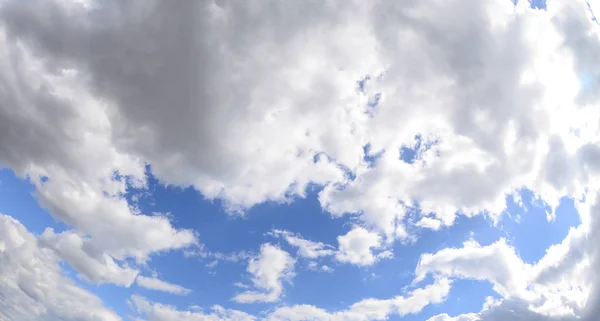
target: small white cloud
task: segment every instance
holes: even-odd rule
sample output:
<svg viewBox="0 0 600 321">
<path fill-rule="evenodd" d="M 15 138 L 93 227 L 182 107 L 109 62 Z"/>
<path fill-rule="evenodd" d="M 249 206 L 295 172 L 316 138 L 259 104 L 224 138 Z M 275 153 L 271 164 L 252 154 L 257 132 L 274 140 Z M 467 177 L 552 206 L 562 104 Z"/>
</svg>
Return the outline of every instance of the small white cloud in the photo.
<svg viewBox="0 0 600 321">
<path fill-rule="evenodd" d="M 246 289 L 250 288 L 250 286 L 246 284 L 240 282 L 236 282 L 232 284 L 234 285 L 234 286 L 239 288 Z"/>
<path fill-rule="evenodd" d="M 442 225 L 441 221 L 437 219 L 428 217 L 422 217 L 416 224 L 416 226 L 423 228 L 427 228 L 435 231 L 439 230 Z"/>
<path fill-rule="evenodd" d="M 173 294 L 181 295 L 185 295 L 190 294 L 191 290 L 181 286 L 160 280 L 156 278 L 152 278 L 141 276 L 136 277 L 136 284 L 144 288 L 159 291 L 161 291 Z"/>
<path fill-rule="evenodd" d="M 282 237 L 291 245 L 298 248 L 298 255 L 305 258 L 314 259 L 320 257 L 333 255 L 336 252 L 333 246 L 319 242 L 314 242 L 303 238 L 295 234 L 288 231 L 280 230 L 273 230 L 270 234 L 278 237 Z"/>
<path fill-rule="evenodd" d="M 377 233 L 369 231 L 364 228 L 356 225 L 353 229 L 346 234 L 338 237 L 339 249 L 335 256 L 336 260 L 345 263 L 349 263 L 363 266 L 366 265 L 371 265 L 381 258 L 387 258 L 391 257 L 392 253 L 388 251 L 384 251 L 374 255 L 374 250 L 381 248 L 382 238 Z"/>
<path fill-rule="evenodd" d="M 260 291 L 246 291 L 235 296 L 233 300 L 240 303 L 269 302 L 277 301 L 283 293 L 283 281 L 290 281 L 294 275 L 294 267 L 295 261 L 288 253 L 273 245 L 267 243 L 262 245 L 259 255 L 251 259 L 248 264 L 247 270 L 252 276 L 252 280 L 254 287 Z"/>
<path fill-rule="evenodd" d="M 218 265 L 219 261 L 218 260 L 214 260 L 210 262 L 205 265 L 205 267 L 210 268 L 214 268 Z"/>
<path fill-rule="evenodd" d="M 308 269 L 313 271 L 317 270 L 318 266 L 317 262 L 313 261 L 312 261 L 308 263 L 307 266 Z"/>
<path fill-rule="evenodd" d="M 326 265 L 322 265 L 324 266 L 321 266 L 320 270 L 327 273 L 333 273 L 334 271 L 334 269 Z"/>
</svg>

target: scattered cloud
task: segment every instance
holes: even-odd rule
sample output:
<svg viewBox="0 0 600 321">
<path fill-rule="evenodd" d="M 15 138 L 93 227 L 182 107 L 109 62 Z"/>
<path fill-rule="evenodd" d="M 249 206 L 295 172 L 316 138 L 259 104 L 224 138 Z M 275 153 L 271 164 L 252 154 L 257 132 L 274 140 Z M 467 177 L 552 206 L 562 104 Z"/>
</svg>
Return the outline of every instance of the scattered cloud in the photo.
<svg viewBox="0 0 600 321">
<path fill-rule="evenodd" d="M 190 321 L 202 320 L 227 321 L 254 321 L 256 318 L 246 313 L 236 310 L 226 309 L 221 306 L 217 305 L 211 307 L 211 312 L 207 314 L 201 312 L 196 309 L 188 311 L 180 311 L 173 307 L 149 301 L 145 298 L 134 294 L 130 299 L 130 301 L 139 314 L 143 315 L 147 320 L 160 321 L 169 321 L 173 320 Z"/>
<path fill-rule="evenodd" d="M 160 280 L 156 278 L 152 277 L 138 276 L 136 279 L 136 284 L 141 287 L 152 290 L 161 291 L 173 294 L 180 295 L 185 295 L 190 294 L 191 290 L 181 286 Z"/>
</svg>

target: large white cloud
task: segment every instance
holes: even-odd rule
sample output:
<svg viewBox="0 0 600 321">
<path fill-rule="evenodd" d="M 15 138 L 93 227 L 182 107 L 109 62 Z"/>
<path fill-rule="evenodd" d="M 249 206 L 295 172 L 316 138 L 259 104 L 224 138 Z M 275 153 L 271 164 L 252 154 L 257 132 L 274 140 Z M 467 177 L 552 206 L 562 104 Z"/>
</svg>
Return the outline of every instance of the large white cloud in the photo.
<svg viewBox="0 0 600 321">
<path fill-rule="evenodd" d="M 26 320 L 39 321 L 64 320 L 115 321 L 122 320 L 114 312 L 104 306 L 100 299 L 86 290 L 78 286 L 69 278 L 64 275 L 58 263 L 58 259 L 51 250 L 38 246 L 36 237 L 29 233 L 21 223 L 9 216 L 0 214 L 0 320 Z"/>
<path fill-rule="evenodd" d="M 589 298 L 590 291 L 595 292 L 597 288 L 596 284 L 589 285 L 596 273 L 596 265 L 590 264 L 595 248 L 594 241 L 587 226 L 582 224 L 576 228 L 572 228 L 567 236 L 561 243 L 551 246 L 540 260 L 533 264 L 525 263 L 517 254 L 514 248 L 503 239 L 484 247 L 472 240 L 465 242 L 462 248 L 447 248 L 432 254 L 423 254 L 415 271 L 417 283 L 429 274 L 451 278 L 473 279 L 492 283 L 494 290 L 503 298 L 498 302 L 484 306 L 482 312 L 453 317 L 446 315 L 435 316 L 431 321 L 484 320 L 501 320 L 509 318 L 520 320 L 575 320 L 588 315 L 595 305 Z"/>
</svg>

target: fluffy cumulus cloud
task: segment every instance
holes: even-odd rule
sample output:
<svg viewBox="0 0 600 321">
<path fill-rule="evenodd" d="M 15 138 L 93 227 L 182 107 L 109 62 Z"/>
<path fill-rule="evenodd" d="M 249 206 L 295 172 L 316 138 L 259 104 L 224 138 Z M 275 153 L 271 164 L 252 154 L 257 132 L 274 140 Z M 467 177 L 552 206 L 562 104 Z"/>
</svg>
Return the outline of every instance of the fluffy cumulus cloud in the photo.
<svg viewBox="0 0 600 321">
<path fill-rule="evenodd" d="M 354 227 L 353 229 L 344 235 L 338 237 L 339 249 L 335 257 L 337 261 L 360 265 L 371 265 L 381 258 L 388 258 L 393 254 L 389 251 L 380 251 L 376 253 L 373 251 L 380 249 L 382 246 L 382 240 L 381 236 L 374 232 L 369 231 L 361 227 Z"/>
<path fill-rule="evenodd" d="M 294 271 L 295 259 L 288 253 L 273 245 L 267 243 L 262 245 L 258 256 L 249 260 L 247 270 L 251 275 L 251 280 L 254 286 L 258 290 L 250 290 L 236 295 L 232 300 L 242 303 L 265 302 L 276 302 L 283 293 L 283 281 L 290 282 L 295 274 Z"/>
<path fill-rule="evenodd" d="M 501 299 L 463 316 L 438 315 L 429 320 L 594 320 L 600 311 L 600 281 L 594 272 L 600 264 L 597 235 L 600 162 L 600 29 L 594 15 L 599 1 L 547 0 L 546 10 L 531 9 L 528 1 L 481 0 L 377 1 L 348 0 L 312 1 L 163 1 L 153 0 L 115 1 L 0 1 L 0 164 L 32 182 L 37 202 L 70 229 L 58 232 L 48 228 L 38 239 L 13 220 L 2 216 L 4 230 L 0 256 L 5 261 L 0 297 L 4 319 L 82 319 L 118 320 L 99 300 L 61 276 L 57 258 L 75 267 L 81 279 L 97 284 L 138 285 L 170 292 L 185 292 L 186 288 L 136 275 L 155 253 L 201 246 L 195 231 L 174 226 L 167 216 L 144 213 L 124 196 L 132 188 L 145 189 L 148 169 L 161 183 L 194 188 L 208 199 L 220 199 L 227 212 L 240 214 L 265 201 L 288 202 L 307 195 L 307 186 L 319 186 L 318 202 L 332 217 L 351 220 L 353 228 L 337 238 L 338 248 L 278 229 L 274 233 L 299 250 L 295 255 L 309 259 L 332 257 L 339 262 L 367 266 L 394 255 L 386 249 L 410 239 L 422 228 L 438 231 L 453 224 L 458 216 L 485 215 L 497 222 L 506 210 L 506 197 L 527 188 L 548 205 L 551 220 L 562 197 L 574 199 L 582 223 L 536 263 L 525 263 L 510 243 L 502 239 L 486 247 L 470 240 L 462 246 L 422 255 L 416 270 L 415 285 L 431 274 L 437 283 L 389 300 L 364 300 L 339 313 L 304 305 L 280 307 L 266 317 L 276 320 L 377 320 L 419 311 L 427 303 L 443 301 L 454 278 L 490 281 Z M 265 243 L 247 265 L 252 288 L 233 297 L 238 302 L 276 302 L 284 295 L 284 284 L 292 278 L 296 258 L 276 246 Z M 135 296 L 131 302 L 147 320 L 194 319 L 251 320 L 252 316 L 218 307 L 208 314 L 179 310 Z"/>
<path fill-rule="evenodd" d="M 69 278 L 63 275 L 57 256 L 51 250 L 39 246 L 36 237 L 27 231 L 24 226 L 10 216 L 0 214 L 0 320 L 63 320 L 118 321 L 122 320 L 114 312 L 104 307 L 100 299 L 86 290 L 78 286 Z"/>
</svg>

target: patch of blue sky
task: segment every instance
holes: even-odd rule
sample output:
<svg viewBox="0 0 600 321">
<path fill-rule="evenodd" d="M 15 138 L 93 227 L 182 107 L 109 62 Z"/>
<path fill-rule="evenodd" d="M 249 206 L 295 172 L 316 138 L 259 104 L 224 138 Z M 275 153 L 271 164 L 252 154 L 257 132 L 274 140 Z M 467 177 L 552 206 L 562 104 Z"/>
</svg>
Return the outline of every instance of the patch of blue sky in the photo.
<svg viewBox="0 0 600 321">
<path fill-rule="evenodd" d="M 522 190 L 518 192 L 523 202 L 523 207 L 516 204 L 513 197 L 507 197 L 507 211 L 509 215 L 505 214 L 500 221 L 499 228 L 508 234 L 507 238 L 517 251 L 523 260 L 528 263 L 535 263 L 544 256 L 547 248 L 552 245 L 560 243 L 567 235 L 571 227 L 576 227 L 581 223 L 579 215 L 575 207 L 572 199 L 565 198 L 561 199 L 560 203 L 555 212 L 556 216 L 553 221 L 548 221 L 546 213 L 551 211 L 550 207 L 535 197 L 535 196 L 530 190 Z"/>
<path fill-rule="evenodd" d="M 546 10 L 547 6 L 546 0 L 526 0 L 529 1 L 530 7 L 536 9 Z M 513 2 L 515 5 L 520 1 L 525 1 L 523 0 L 513 0 Z"/>
<path fill-rule="evenodd" d="M 400 149 L 400 159 L 407 163 L 412 164 L 420 157 L 420 154 L 430 149 L 437 144 L 437 141 L 423 141 L 422 135 L 416 135 L 414 138 L 416 143 L 412 146 L 402 146 Z"/>
<path fill-rule="evenodd" d="M 367 90 L 367 85 L 372 79 L 370 75 L 367 75 L 361 79 L 357 81 L 357 90 L 361 93 L 369 95 L 367 103 L 366 106 L 366 113 L 372 117 L 374 110 L 379 103 L 382 97 L 382 95 L 379 91 L 371 95 L 370 96 Z M 381 75 L 375 78 L 375 82 L 376 81 L 383 76 Z"/>
<path fill-rule="evenodd" d="M 529 0 L 531 8 L 537 9 L 546 10 L 547 7 L 546 0 Z"/>
<path fill-rule="evenodd" d="M 374 166 L 377 159 L 382 155 L 383 151 L 372 152 L 371 148 L 371 144 L 369 143 L 363 146 L 363 154 L 364 152 L 363 160 L 370 166 L 368 167 L 372 167 Z"/>
<path fill-rule="evenodd" d="M 371 79 L 370 75 L 367 75 L 361 79 L 357 81 L 357 88 L 359 92 L 363 92 L 364 93 L 366 88 L 367 82 Z"/>
</svg>

